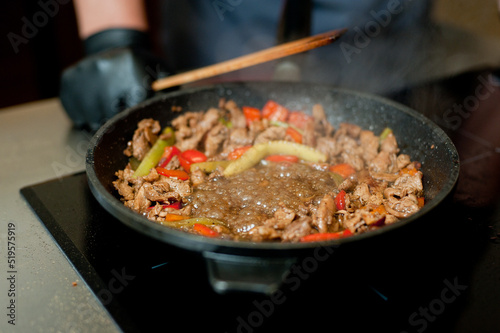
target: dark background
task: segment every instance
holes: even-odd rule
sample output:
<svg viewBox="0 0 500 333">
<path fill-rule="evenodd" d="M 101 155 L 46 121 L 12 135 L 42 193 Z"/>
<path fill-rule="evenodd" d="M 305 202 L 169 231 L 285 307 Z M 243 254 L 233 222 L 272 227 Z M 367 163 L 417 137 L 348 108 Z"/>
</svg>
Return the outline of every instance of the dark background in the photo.
<svg viewBox="0 0 500 333">
<path fill-rule="evenodd" d="M 73 4 L 71 0 L 2 0 L 0 4 L 0 108 L 18 104 L 57 96 L 59 88 L 59 78 L 62 70 L 82 57 L 83 49 L 78 35 Z M 491 37 L 500 39 L 500 23 L 495 0 L 434 0 L 433 19 L 443 24 L 465 30 L 484 37 Z M 18 45 L 20 51 L 16 53 L 8 38 L 9 32 L 22 37 L 24 23 L 23 18 L 33 24 L 34 17 L 44 11 L 40 3 L 44 4 L 53 3 L 58 4 L 58 13 L 48 17 L 46 23 L 37 28 L 37 32 L 33 37 L 27 38 L 27 43 Z M 158 32 L 159 12 L 160 0 L 147 0 L 147 8 L 151 30 Z M 155 43 L 155 51 L 159 53 L 158 35 L 151 35 L 152 39 Z"/>
<path fill-rule="evenodd" d="M 80 59 L 83 55 L 83 47 L 79 38 L 73 2 L 66 0 L 2 0 L 0 4 L 0 30 L 1 34 L 0 47 L 0 108 L 31 101 L 57 96 L 59 88 L 59 78 L 63 69 Z M 8 36 L 14 34 L 24 39 L 26 35 L 25 21 L 39 24 L 32 37 L 26 38 L 27 42 L 17 45 L 18 51 L 17 53 Z M 153 27 L 158 23 L 157 9 L 160 1 L 147 1 L 149 20 L 153 31 L 159 31 Z M 54 6 L 50 7 L 56 14 L 49 15 L 39 3 L 46 4 L 52 3 L 58 6 L 57 12 Z M 156 36 L 152 35 L 153 40 L 157 40 Z"/>
</svg>

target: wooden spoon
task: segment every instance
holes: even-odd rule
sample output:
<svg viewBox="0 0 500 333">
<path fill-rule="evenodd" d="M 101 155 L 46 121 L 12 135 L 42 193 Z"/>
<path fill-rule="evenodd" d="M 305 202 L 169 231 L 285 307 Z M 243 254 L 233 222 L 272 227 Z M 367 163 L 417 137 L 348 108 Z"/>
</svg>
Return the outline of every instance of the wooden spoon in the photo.
<svg viewBox="0 0 500 333">
<path fill-rule="evenodd" d="M 208 66 L 171 76 L 157 80 L 152 83 L 152 88 L 156 91 L 196 81 L 248 67 L 302 52 L 326 45 L 330 44 L 346 32 L 347 29 L 338 29 L 293 41 L 229 60 Z"/>
</svg>

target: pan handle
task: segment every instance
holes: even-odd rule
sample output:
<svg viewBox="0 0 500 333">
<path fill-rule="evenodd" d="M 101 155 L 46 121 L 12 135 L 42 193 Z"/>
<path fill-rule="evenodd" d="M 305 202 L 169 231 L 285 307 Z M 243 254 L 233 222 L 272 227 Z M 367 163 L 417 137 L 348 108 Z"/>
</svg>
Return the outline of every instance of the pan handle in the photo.
<svg viewBox="0 0 500 333">
<path fill-rule="evenodd" d="M 239 291 L 262 293 L 270 295 L 278 290 L 283 280 L 293 264 L 297 261 L 297 258 L 289 258 L 291 257 L 279 258 L 255 257 L 212 252 L 205 251 L 203 255 L 207 264 L 210 283 L 215 291 L 222 294 L 230 292 Z"/>
</svg>

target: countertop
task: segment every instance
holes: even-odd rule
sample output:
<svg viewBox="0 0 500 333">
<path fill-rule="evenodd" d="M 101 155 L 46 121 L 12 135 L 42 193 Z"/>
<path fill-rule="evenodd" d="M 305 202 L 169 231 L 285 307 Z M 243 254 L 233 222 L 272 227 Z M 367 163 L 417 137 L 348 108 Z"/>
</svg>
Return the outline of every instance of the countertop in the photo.
<svg viewBox="0 0 500 333">
<path fill-rule="evenodd" d="M 0 113 L 0 159 L 3 173 L 0 177 L 0 254 L 0 296 L 2 311 L 0 323 L 0 332 L 116 332 L 120 331 L 114 322 L 58 247 L 56 243 L 21 195 L 19 191 L 22 187 L 60 177 L 84 170 L 85 153 L 90 137 L 89 133 L 73 130 L 70 122 L 57 99 L 50 99 L 4 109 Z M 5 315 L 6 309 L 10 304 L 10 299 L 15 299 L 15 326 L 8 323 L 9 318 Z M 7 247 L 13 245 L 14 242 L 15 267 L 13 271 L 8 265 Z M 8 232 L 9 224 L 15 226 L 15 238 L 8 243 Z M 15 292 L 15 298 L 9 297 L 8 292 Z M 16 277 L 11 281 L 7 279 L 12 276 Z"/>
</svg>

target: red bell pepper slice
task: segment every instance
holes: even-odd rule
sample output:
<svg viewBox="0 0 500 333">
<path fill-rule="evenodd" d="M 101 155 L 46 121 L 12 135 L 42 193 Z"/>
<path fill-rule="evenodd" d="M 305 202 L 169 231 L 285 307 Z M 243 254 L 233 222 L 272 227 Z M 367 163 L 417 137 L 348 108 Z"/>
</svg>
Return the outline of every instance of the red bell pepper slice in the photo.
<svg viewBox="0 0 500 333">
<path fill-rule="evenodd" d="M 307 123 L 307 122 L 312 121 L 314 120 L 312 116 L 309 115 L 299 111 L 294 111 L 290 113 L 288 117 L 288 123 L 300 129 L 304 129 Z"/>
<path fill-rule="evenodd" d="M 229 153 L 227 158 L 230 160 L 235 160 L 241 157 L 246 151 L 252 147 L 250 144 L 249 146 L 245 146 L 237 148 L 230 153 Z"/>
<path fill-rule="evenodd" d="M 180 209 L 182 208 L 182 205 L 180 201 L 178 201 L 168 205 L 164 205 L 163 208 L 167 208 Z"/>
<path fill-rule="evenodd" d="M 349 164 L 345 163 L 340 163 L 342 164 L 337 164 L 330 167 L 329 170 L 332 172 L 339 174 L 344 178 L 346 178 L 356 173 L 356 169 Z"/>
<path fill-rule="evenodd" d="M 242 109 L 244 115 L 246 119 L 247 125 L 248 126 L 254 121 L 262 119 L 261 118 L 261 112 L 258 108 L 247 106 L 243 106 Z"/>
<path fill-rule="evenodd" d="M 197 150 L 193 149 L 191 149 L 183 152 L 178 156 L 180 164 L 184 168 L 186 172 L 190 172 L 190 168 L 191 164 L 204 162 L 207 160 L 207 156 L 201 152 Z"/>
<path fill-rule="evenodd" d="M 319 233 L 311 234 L 304 236 L 300 238 L 300 242 L 310 242 L 325 241 L 334 239 L 338 239 L 346 237 L 353 235 L 353 234 L 348 228 L 343 231 L 332 233 Z"/>
<path fill-rule="evenodd" d="M 295 163 L 299 161 L 299 159 L 297 156 L 291 155 L 270 155 L 266 157 L 265 160 L 273 162 L 286 162 Z"/>
<path fill-rule="evenodd" d="M 286 122 L 288 118 L 289 113 L 290 113 L 288 109 L 272 100 L 269 100 L 264 106 L 262 110 L 262 117 L 270 120 Z"/>
<path fill-rule="evenodd" d="M 163 175 L 169 177 L 173 177 L 177 178 L 181 180 L 185 180 L 189 179 L 189 174 L 186 172 L 182 170 L 168 170 L 164 168 L 158 167 L 157 166 L 156 171 L 159 173 L 157 174 Z"/>
<path fill-rule="evenodd" d="M 345 206 L 346 206 L 345 202 L 345 198 L 346 194 L 345 190 L 341 190 L 337 195 L 335 198 L 335 203 L 338 211 L 339 210 L 345 210 Z"/>
<path fill-rule="evenodd" d="M 193 230 L 194 230 L 200 234 L 200 235 L 208 237 L 215 237 L 219 236 L 219 233 L 207 226 L 202 224 L 196 223 L 193 226 Z"/>
<path fill-rule="evenodd" d="M 185 216 L 177 214 L 167 214 L 165 217 L 165 221 L 171 222 L 176 221 L 185 220 L 183 219 L 187 219 L 191 218 L 189 216 Z"/>
<path fill-rule="evenodd" d="M 302 134 L 298 132 L 298 131 L 291 127 L 288 127 L 286 130 L 285 134 L 293 139 L 293 141 L 297 143 L 302 144 Z"/>
<path fill-rule="evenodd" d="M 179 149 L 177 147 L 173 146 L 168 146 L 164 148 L 164 152 L 161 157 L 157 165 L 158 167 L 165 168 L 174 156 L 178 155 L 181 153 Z"/>
</svg>

